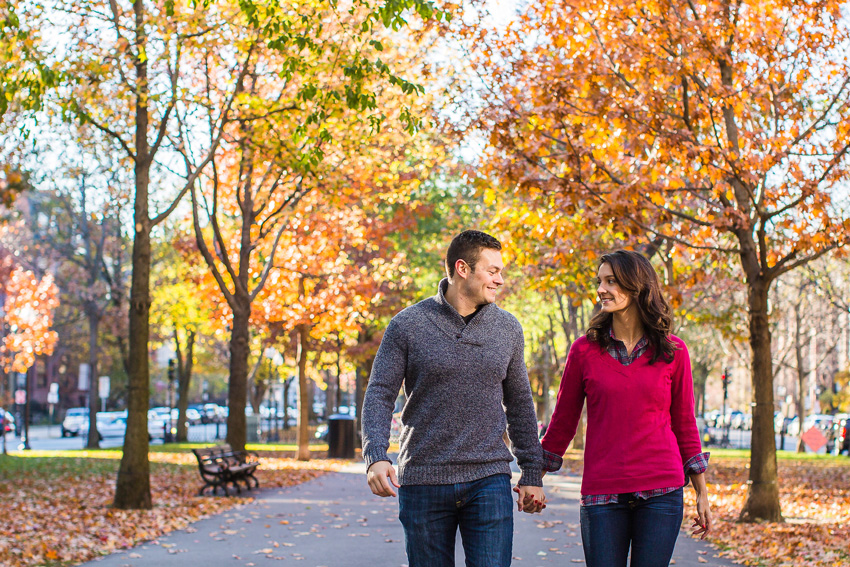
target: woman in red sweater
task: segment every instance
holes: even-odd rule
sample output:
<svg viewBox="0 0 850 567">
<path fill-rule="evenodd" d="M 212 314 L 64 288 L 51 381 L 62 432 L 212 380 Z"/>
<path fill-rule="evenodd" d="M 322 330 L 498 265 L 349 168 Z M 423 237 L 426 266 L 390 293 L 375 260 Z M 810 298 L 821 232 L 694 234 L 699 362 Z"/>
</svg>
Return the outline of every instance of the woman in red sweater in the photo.
<svg viewBox="0 0 850 567">
<path fill-rule="evenodd" d="M 693 533 L 705 537 L 712 527 L 704 473 L 710 455 L 702 451 L 694 414 L 693 386 L 688 349 L 682 340 L 671 334 L 671 308 L 662 295 L 658 277 L 650 262 L 639 253 L 620 250 L 602 257 L 597 276 L 597 293 L 601 309 L 591 320 L 587 334 L 574 342 L 569 352 L 553 416 L 542 442 L 545 459 L 544 471 L 559 471 L 567 447 L 574 436 L 585 400 L 587 404 L 587 431 L 582 485 L 581 528 L 586 564 L 590 567 L 624 567 L 631 546 L 631 567 L 668 566 L 683 517 L 683 488 L 690 478 L 698 496 Z"/>
</svg>

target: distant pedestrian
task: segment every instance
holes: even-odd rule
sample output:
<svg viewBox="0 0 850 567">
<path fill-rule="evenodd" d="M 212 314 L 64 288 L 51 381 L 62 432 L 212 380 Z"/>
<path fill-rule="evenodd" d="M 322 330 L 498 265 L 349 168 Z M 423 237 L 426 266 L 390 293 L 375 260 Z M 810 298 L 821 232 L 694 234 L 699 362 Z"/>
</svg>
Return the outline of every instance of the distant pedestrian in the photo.
<svg viewBox="0 0 850 567">
<path fill-rule="evenodd" d="M 394 496 L 398 487 L 400 519 L 404 528 L 409 567 L 454 567 L 456 533 L 460 531 L 468 567 L 507 567 L 511 564 L 513 527 L 510 462 L 514 459 L 502 438 L 506 429 L 522 475 L 516 488 L 518 510 L 533 513 L 546 506 L 542 486 L 542 452 L 538 439 L 536 414 L 524 359 L 523 330 L 515 317 L 495 305 L 497 290 L 503 284 L 501 246 L 497 238 L 470 229 L 453 238 L 446 256 L 446 278 L 439 283 L 437 294 L 400 312 L 389 323 L 375 359 L 363 406 L 363 455 L 368 467 L 368 484 L 375 495 Z M 398 476 L 387 455 L 389 432 L 395 400 L 402 385 L 407 398 L 401 413 Z"/>
<path fill-rule="evenodd" d="M 565 450 L 574 436 L 585 399 L 587 403 L 587 433 L 581 494 L 581 531 L 586 563 L 590 567 L 624 567 L 631 547 L 631 567 L 657 567 L 669 565 L 683 516 L 683 489 L 689 477 L 698 495 L 693 530 L 704 538 L 712 527 L 705 477 L 709 454 L 702 452 L 694 411 L 694 397 L 690 361 L 685 342 L 671 334 L 671 308 L 663 297 L 658 277 L 649 261 L 639 253 L 621 250 L 601 257 L 596 286 L 600 309 L 592 318 L 586 335 L 576 340 L 570 348 L 553 416 L 543 440 L 544 471 L 556 471 L 561 467 Z"/>
</svg>

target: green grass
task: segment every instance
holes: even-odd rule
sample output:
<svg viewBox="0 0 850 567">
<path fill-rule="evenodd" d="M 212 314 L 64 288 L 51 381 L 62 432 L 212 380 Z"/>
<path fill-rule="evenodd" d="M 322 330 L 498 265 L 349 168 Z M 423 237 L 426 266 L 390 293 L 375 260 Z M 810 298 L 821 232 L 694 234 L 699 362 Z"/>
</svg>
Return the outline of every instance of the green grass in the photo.
<svg viewBox="0 0 850 567">
<path fill-rule="evenodd" d="M 187 452 L 194 448 L 203 447 L 214 445 L 214 443 L 171 443 L 160 445 L 150 445 L 150 452 Z M 245 449 L 253 451 L 287 451 L 292 452 L 297 451 L 297 445 L 285 443 L 247 443 Z M 316 452 L 326 452 L 329 446 L 325 443 L 310 444 L 311 451 Z"/>
<path fill-rule="evenodd" d="M 781 461 L 795 461 L 811 463 L 819 463 L 842 464 L 850 466 L 850 457 L 810 453 L 798 453 L 794 451 L 777 451 L 777 459 Z M 750 459 L 750 449 L 726 449 L 711 447 L 707 447 L 703 449 L 711 452 L 711 459 Z"/>
<path fill-rule="evenodd" d="M 18 451 L 11 452 L 9 456 L 25 460 L 45 458 L 88 459 L 121 460 L 123 452 L 122 448 L 110 448 L 104 449 L 54 450 L 40 450 Z M 214 443 L 171 443 L 159 445 L 149 445 L 149 453 L 184 453 L 189 452 L 194 448 L 210 446 Z M 297 445 L 293 444 L 246 444 L 248 450 L 266 452 L 270 451 L 291 452 L 297 451 Z M 328 444 L 317 444 L 309 446 L 311 450 L 319 459 L 322 453 L 328 450 Z M 0 459 L 4 458 L 0 454 Z"/>
<path fill-rule="evenodd" d="M 23 456 L 13 455 L 0 455 L 0 479 L 12 479 L 26 477 L 50 478 L 62 476 L 84 476 L 108 474 L 114 474 L 117 469 L 117 461 L 109 459 L 97 459 L 90 456 L 58 457 L 54 455 L 47 456 L 27 455 Z"/>
</svg>

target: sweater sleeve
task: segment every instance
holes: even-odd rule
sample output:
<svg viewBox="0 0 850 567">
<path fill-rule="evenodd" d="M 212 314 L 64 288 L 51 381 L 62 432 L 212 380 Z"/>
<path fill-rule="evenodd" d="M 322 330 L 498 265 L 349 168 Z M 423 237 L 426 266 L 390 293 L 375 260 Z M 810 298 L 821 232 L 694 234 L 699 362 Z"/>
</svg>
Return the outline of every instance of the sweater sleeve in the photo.
<svg viewBox="0 0 850 567">
<path fill-rule="evenodd" d="M 503 397 L 507 418 L 507 431 L 517 463 L 523 474 L 517 484 L 524 486 L 542 486 L 542 453 L 537 432 L 537 421 L 530 384 L 524 359 L 524 337 L 520 328 L 508 368 L 507 375 L 503 383 Z"/>
<path fill-rule="evenodd" d="M 407 363 L 407 352 L 406 343 L 401 326 L 394 318 L 387 327 L 374 360 L 368 385 L 364 397 L 362 413 L 363 443 L 362 455 L 368 467 L 379 461 L 390 461 L 387 454 L 392 416 L 395 402 L 403 382 Z"/>
<path fill-rule="evenodd" d="M 557 468 L 546 466 L 551 473 L 560 468 L 560 460 L 575 435 L 584 403 L 585 396 L 582 378 L 582 365 L 579 340 L 572 344 L 567 359 L 551 421 L 542 440 L 542 447 L 547 457 L 547 463 L 557 464 Z"/>
<path fill-rule="evenodd" d="M 692 458 L 702 452 L 700 436 L 696 422 L 694 406 L 695 404 L 690 360 L 688 351 L 684 342 L 679 341 L 680 348 L 675 355 L 676 359 L 673 370 L 670 413 L 672 429 L 676 437 L 681 457 L 682 463 L 686 463 Z"/>
</svg>

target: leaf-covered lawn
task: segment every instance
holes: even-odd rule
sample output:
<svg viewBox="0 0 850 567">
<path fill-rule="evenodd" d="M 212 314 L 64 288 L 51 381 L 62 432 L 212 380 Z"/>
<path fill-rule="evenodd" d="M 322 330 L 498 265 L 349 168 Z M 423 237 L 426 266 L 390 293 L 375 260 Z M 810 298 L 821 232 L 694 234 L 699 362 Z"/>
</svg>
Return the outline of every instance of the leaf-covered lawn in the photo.
<svg viewBox="0 0 850 567">
<path fill-rule="evenodd" d="M 707 474 L 715 525 L 711 540 L 722 549 L 721 555 L 742 564 L 776 567 L 822 566 L 839 567 L 850 563 L 850 459 L 779 459 L 780 502 L 785 523 L 746 524 L 735 522 L 746 498 L 749 460 L 745 458 L 713 458 Z M 693 490 L 686 492 L 686 506 L 693 506 Z"/>
<path fill-rule="evenodd" d="M 714 528 L 709 538 L 719 549 L 719 554 L 740 564 L 770 567 L 845 567 L 850 565 L 850 458 L 781 452 L 778 459 L 781 509 L 786 522 L 780 523 L 744 524 L 736 521 L 745 501 L 749 466 L 749 454 L 744 451 L 729 451 L 710 449 L 711 457 L 707 476 L 714 523 Z M 564 468 L 576 474 L 582 473 L 582 454 L 571 450 L 565 457 Z M 682 525 L 691 526 L 695 500 L 693 488 L 685 489 L 685 518 Z"/>
<path fill-rule="evenodd" d="M 154 510 L 129 512 L 110 508 L 120 456 L 119 451 L 72 452 L 44 456 L 34 452 L 25 456 L 0 456 L 0 500 L 3 506 L 0 522 L 0 566 L 15 567 L 77 563 L 152 539 L 174 530 L 185 528 L 189 523 L 248 501 L 250 497 L 197 497 L 197 491 L 202 485 L 194 456 L 184 452 L 151 452 L 151 476 Z M 316 477 L 336 465 L 328 461 L 301 462 L 291 459 L 263 456 L 258 477 L 263 488 L 293 485 Z"/>
</svg>

